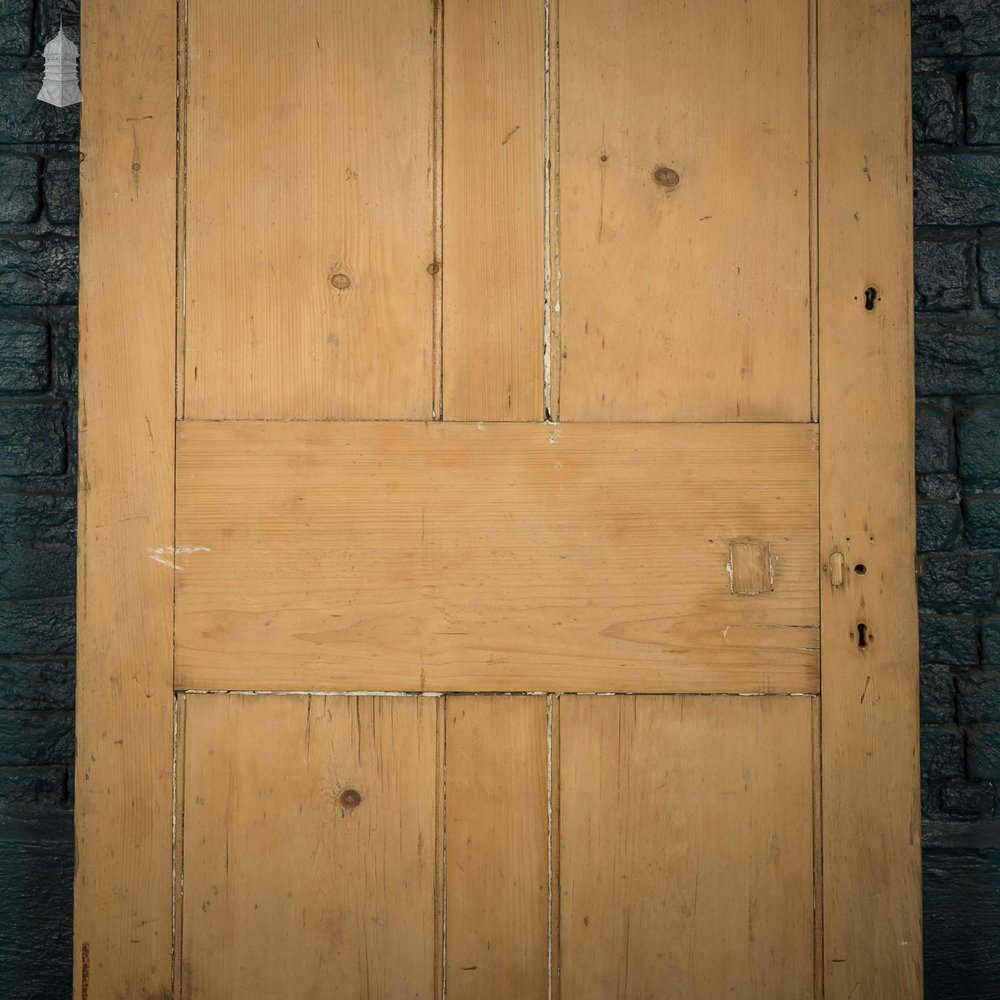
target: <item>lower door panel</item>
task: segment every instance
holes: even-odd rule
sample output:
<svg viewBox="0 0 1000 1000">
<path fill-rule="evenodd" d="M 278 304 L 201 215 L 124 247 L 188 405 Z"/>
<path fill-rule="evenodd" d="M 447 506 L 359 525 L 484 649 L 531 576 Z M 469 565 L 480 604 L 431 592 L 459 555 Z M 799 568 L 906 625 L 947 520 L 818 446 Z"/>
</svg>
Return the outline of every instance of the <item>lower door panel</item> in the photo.
<svg viewBox="0 0 1000 1000">
<path fill-rule="evenodd" d="M 737 997 L 796 1000 L 814 995 L 816 914 L 814 793 L 817 698 L 809 696 L 641 695 L 449 695 L 180 694 L 178 795 L 179 979 L 184 1000 L 355 998 L 586 1000 Z"/>
</svg>

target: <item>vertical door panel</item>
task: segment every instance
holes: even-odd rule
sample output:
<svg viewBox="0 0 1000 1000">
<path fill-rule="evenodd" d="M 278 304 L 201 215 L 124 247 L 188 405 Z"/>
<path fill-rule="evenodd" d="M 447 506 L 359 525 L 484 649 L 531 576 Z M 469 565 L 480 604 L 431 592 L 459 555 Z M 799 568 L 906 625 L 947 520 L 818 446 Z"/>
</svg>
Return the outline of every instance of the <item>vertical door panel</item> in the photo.
<svg viewBox="0 0 1000 1000">
<path fill-rule="evenodd" d="M 427 1000 L 434 996 L 435 956 L 437 712 L 434 698 L 208 695 L 187 697 L 185 744 L 182 977 L 185 1000 L 236 1000 L 254 996 L 274 1000 L 318 1000 L 332 996 Z"/>
<path fill-rule="evenodd" d="M 805 697 L 610 697 L 564 696 L 561 700 L 560 876 L 561 880 L 561 995 L 589 1000 L 714 1000 L 726 996 L 764 1000 L 801 1000 L 814 994 L 812 700 Z"/>
<path fill-rule="evenodd" d="M 546 1000 L 548 977 L 548 888 L 547 713 L 545 697 L 453 696 L 447 699 L 445 814 L 446 901 L 446 994 L 449 1000 Z"/>
<path fill-rule="evenodd" d="M 495 0 L 476 2 L 457 2 L 445 4 L 443 171 L 444 268 L 443 351 L 444 415 L 447 420 L 541 420 L 543 407 L 544 213 L 544 78 L 545 6 L 536 0 Z"/>
<path fill-rule="evenodd" d="M 645 0 L 624 5 L 612 0 L 562 0 L 559 15 L 559 116 L 562 364 L 561 415 L 564 420 L 810 420 L 808 3 L 804 0 L 746 3 L 736 0 L 706 4 Z"/>
<path fill-rule="evenodd" d="M 433 6 L 422 0 L 389 0 L 376 4 L 341 2 L 261 3 L 249 10 L 234 0 L 192 0 L 189 8 L 186 205 L 184 414 L 190 417 L 429 419 L 432 409 L 433 265 Z"/>
</svg>

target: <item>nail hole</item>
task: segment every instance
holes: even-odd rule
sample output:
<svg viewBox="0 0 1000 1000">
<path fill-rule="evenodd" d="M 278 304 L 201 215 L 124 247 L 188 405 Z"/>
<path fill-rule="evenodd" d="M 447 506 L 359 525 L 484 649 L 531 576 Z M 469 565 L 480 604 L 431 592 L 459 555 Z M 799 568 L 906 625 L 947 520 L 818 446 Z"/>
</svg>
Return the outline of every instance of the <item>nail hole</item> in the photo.
<svg viewBox="0 0 1000 1000">
<path fill-rule="evenodd" d="M 859 575 L 864 575 L 867 571 L 867 566 L 863 563 L 857 563 L 854 568 L 855 573 Z"/>
<path fill-rule="evenodd" d="M 872 637 L 865 623 L 858 623 L 857 628 L 858 649 L 863 649 L 867 648 Z"/>
<path fill-rule="evenodd" d="M 864 291 L 865 301 L 865 309 L 868 311 L 873 311 L 878 297 L 878 290 L 874 287 L 870 286 Z"/>
</svg>

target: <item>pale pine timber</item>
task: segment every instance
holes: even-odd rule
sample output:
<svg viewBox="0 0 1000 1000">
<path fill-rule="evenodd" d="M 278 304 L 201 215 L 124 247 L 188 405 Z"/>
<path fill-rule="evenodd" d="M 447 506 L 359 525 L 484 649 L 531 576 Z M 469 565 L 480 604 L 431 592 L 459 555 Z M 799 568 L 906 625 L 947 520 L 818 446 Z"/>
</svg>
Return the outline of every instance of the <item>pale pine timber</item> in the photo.
<svg viewBox="0 0 1000 1000">
<path fill-rule="evenodd" d="M 203 695 L 187 696 L 182 980 L 184 1000 L 242 1000 L 247 997 L 290 1000 L 331 996 L 427 1000 L 435 997 L 436 767 L 436 698 Z"/>
<path fill-rule="evenodd" d="M 172 571 L 151 557 L 173 543 L 176 55 L 176 3 L 154 0 L 144 5 L 140 18 L 128 4 L 97 0 L 83 8 L 81 49 L 88 101 L 83 109 L 81 144 L 80 431 L 76 726 L 76 872 L 74 896 L 74 996 L 79 1000 L 126 997 L 169 998 L 172 994 L 172 880 L 171 857 L 173 720 L 172 665 Z"/>
<path fill-rule="evenodd" d="M 443 341 L 444 417 L 449 420 L 542 420 L 543 413 L 544 205 L 544 106 L 545 6 L 535 0 L 445 3 L 443 168 L 444 224 Z"/>
<path fill-rule="evenodd" d="M 185 423 L 178 427 L 178 547 L 187 551 L 177 575 L 176 684 L 194 689 L 385 690 L 811 691 L 817 686 L 816 452 L 812 425 L 578 425 L 427 423 Z M 774 590 L 752 597 L 732 594 L 728 566 L 732 538 L 769 539 L 776 568 Z"/>
<path fill-rule="evenodd" d="M 433 115 L 434 11 L 425 0 L 392 0 L 374 5 L 314 0 L 296 4 L 260 4 L 251 17 L 237 0 L 193 0 L 189 5 L 187 136 L 184 414 L 202 418 L 427 419 L 432 414 L 434 259 Z"/>
<path fill-rule="evenodd" d="M 446 995 L 452 1000 L 545 1000 L 547 993 L 548 854 L 547 843 L 547 709 L 545 696 L 451 696 L 446 698 L 447 738 L 445 805 L 445 847 L 447 862 Z"/>
<path fill-rule="evenodd" d="M 590 1000 L 711 1000 L 730 995 L 745 1000 L 802 1000 L 813 995 L 813 746 L 812 697 L 563 696 L 560 700 L 561 728 L 560 878 L 562 898 L 560 976 L 562 996 Z"/>
<path fill-rule="evenodd" d="M 818 6 L 820 427 L 820 557 L 831 569 L 822 582 L 822 723 L 825 1000 L 883 1000 L 888 997 L 920 998 L 922 992 L 917 621 L 914 572 L 912 260 L 909 4 L 901 0 L 875 4 L 862 0 L 821 0 Z M 865 308 L 867 288 L 873 289 L 871 310 Z"/>
<path fill-rule="evenodd" d="M 624 5 L 613 0 L 574 0 L 559 7 L 559 101 L 561 373 L 560 415 L 562 420 L 810 421 L 809 118 L 809 33 L 807 0 L 724 1 L 705 4 L 644 0 Z"/>
</svg>

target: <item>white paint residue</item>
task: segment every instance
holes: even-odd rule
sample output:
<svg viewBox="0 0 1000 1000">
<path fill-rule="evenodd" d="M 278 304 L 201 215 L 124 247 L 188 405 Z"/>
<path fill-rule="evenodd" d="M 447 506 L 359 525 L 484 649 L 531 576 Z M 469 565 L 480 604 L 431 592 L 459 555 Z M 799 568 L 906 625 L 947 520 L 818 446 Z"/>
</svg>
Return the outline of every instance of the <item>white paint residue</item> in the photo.
<svg viewBox="0 0 1000 1000">
<path fill-rule="evenodd" d="M 203 546 L 165 546 L 163 547 L 154 547 L 149 549 L 151 560 L 179 572 L 183 572 L 184 568 L 176 563 L 172 557 L 178 555 L 184 555 L 202 552 L 211 552 L 210 548 Z"/>
<path fill-rule="evenodd" d="M 486 428 L 484 423 L 482 422 L 478 422 L 476 426 L 478 431 L 485 431 Z"/>
<path fill-rule="evenodd" d="M 553 428 L 549 436 L 548 441 L 549 445 L 557 445 L 559 440 L 560 428 L 558 425 L 553 425 Z"/>
<path fill-rule="evenodd" d="M 722 634 L 725 641 L 728 642 L 728 633 L 731 626 L 727 626 L 722 630 Z"/>
</svg>

